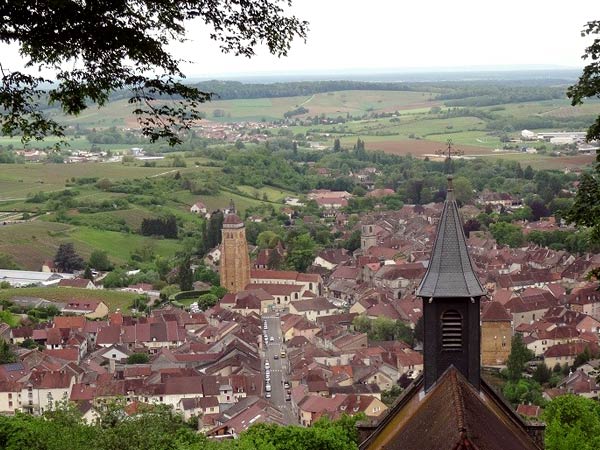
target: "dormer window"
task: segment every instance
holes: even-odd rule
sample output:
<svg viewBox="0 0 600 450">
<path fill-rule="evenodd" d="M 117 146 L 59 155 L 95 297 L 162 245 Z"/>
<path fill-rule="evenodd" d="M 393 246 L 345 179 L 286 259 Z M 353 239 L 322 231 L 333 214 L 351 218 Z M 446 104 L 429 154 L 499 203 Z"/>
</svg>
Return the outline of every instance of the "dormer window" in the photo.
<svg viewBox="0 0 600 450">
<path fill-rule="evenodd" d="M 442 326 L 442 349 L 445 351 L 461 351 L 463 346 L 462 343 L 462 317 L 458 311 L 454 310 L 448 310 L 443 313 L 441 318 Z"/>
</svg>

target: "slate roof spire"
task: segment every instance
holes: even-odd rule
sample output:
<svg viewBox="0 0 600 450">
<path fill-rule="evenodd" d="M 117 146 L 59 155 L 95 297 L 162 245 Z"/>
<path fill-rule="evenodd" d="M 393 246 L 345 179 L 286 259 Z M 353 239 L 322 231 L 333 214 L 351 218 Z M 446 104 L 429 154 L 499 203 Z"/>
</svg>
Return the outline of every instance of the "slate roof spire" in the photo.
<svg viewBox="0 0 600 450">
<path fill-rule="evenodd" d="M 448 186 L 447 195 L 440 219 L 434 244 L 427 271 L 416 292 L 417 296 L 425 298 L 478 297 L 485 296 L 486 292 L 479 281 L 474 271 L 474 267 L 468 251 L 462 223 L 454 195 L 452 181 L 452 175 L 448 175 Z"/>
</svg>

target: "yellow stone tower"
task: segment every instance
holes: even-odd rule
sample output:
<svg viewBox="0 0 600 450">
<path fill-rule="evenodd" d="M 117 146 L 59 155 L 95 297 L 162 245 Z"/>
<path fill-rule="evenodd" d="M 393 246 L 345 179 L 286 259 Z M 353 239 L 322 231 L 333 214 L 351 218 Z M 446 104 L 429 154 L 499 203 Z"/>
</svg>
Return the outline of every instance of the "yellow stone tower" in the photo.
<svg viewBox="0 0 600 450">
<path fill-rule="evenodd" d="M 236 293 L 242 291 L 250 282 L 250 263 L 244 225 L 243 221 L 233 212 L 225 217 L 222 228 L 222 238 L 220 264 L 220 280 L 221 286 L 225 287 L 230 293 Z"/>
</svg>

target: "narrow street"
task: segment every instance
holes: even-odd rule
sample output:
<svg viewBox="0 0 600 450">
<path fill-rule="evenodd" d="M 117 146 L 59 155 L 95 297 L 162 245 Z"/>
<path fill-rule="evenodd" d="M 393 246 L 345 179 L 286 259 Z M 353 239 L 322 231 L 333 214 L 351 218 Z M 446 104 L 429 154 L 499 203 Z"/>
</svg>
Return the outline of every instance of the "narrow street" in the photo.
<svg viewBox="0 0 600 450">
<path fill-rule="evenodd" d="M 287 424 L 298 424 L 298 420 L 293 413 L 290 400 L 286 400 L 287 394 L 287 389 L 283 385 L 287 380 L 289 369 L 288 361 L 287 357 L 282 357 L 282 349 L 285 353 L 279 317 L 273 313 L 263 314 L 263 344 L 264 342 L 264 323 L 267 322 L 267 330 L 268 342 L 265 347 L 265 359 L 263 362 L 263 379 L 265 378 L 266 368 L 266 363 L 268 360 L 270 373 L 271 396 L 269 399 L 274 405 L 284 412 Z"/>
</svg>

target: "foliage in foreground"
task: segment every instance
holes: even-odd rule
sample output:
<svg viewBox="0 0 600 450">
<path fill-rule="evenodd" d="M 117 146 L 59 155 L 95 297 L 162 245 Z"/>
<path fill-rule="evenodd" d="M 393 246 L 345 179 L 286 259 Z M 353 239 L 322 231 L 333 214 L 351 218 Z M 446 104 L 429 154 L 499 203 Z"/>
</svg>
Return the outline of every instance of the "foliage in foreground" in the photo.
<svg viewBox="0 0 600 450">
<path fill-rule="evenodd" d="M 251 427 L 236 440 L 214 442 L 195 432 L 183 418 L 165 405 L 141 406 L 137 415 L 125 415 L 122 402 L 109 403 L 99 412 L 99 416 L 92 426 L 83 422 L 77 408 L 64 405 L 39 417 L 21 414 L 11 417 L 0 416 L 0 448 L 8 450 L 20 450 L 26 448 L 32 450 L 115 450 L 226 450 L 233 449 L 248 450 L 252 449 L 279 450 L 348 450 L 357 449 L 358 435 L 355 425 L 360 416 L 352 417 L 344 416 L 336 421 L 321 419 L 309 428 L 294 426 L 281 426 L 273 424 L 258 424 Z"/>
</svg>

